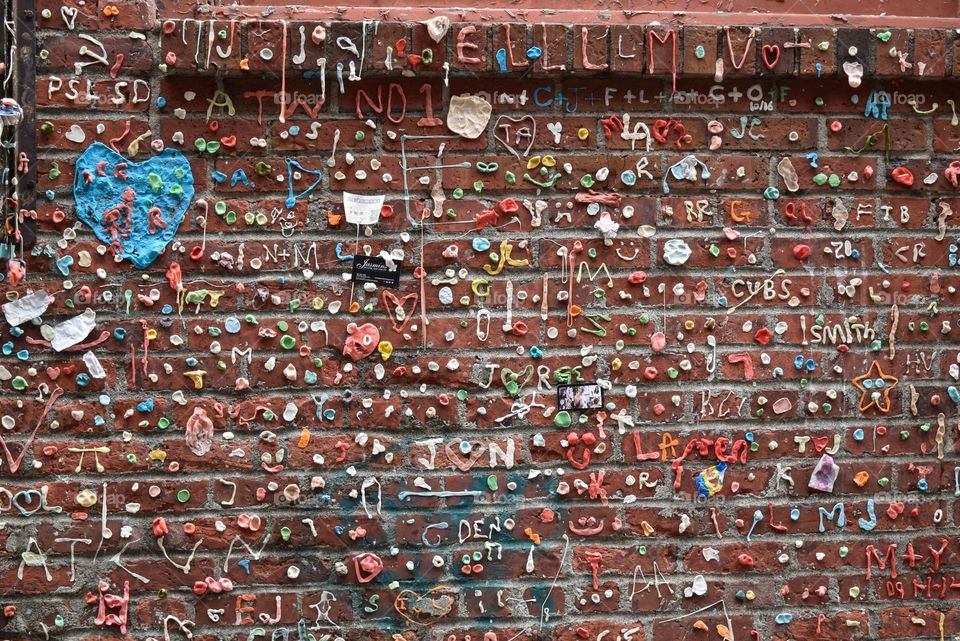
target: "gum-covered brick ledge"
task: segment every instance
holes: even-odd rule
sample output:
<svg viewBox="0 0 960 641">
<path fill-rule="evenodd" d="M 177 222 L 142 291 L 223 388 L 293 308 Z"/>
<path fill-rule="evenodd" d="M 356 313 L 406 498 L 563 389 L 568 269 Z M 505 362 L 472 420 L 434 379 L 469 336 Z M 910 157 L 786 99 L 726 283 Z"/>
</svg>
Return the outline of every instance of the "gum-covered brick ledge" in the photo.
<svg viewBox="0 0 960 641">
<path fill-rule="evenodd" d="M 521 3 L 507 10 L 226 5 L 140 0 L 13 0 L 3 50 L 0 395 L 0 626 L 4 639 L 33 640 L 564 641 L 948 639 L 960 635 L 958 262 L 960 194 L 960 36 L 951 6 L 933 1 L 870 10 L 850 3 L 730 3 L 736 14 L 650 7 L 652 13 Z"/>
</svg>

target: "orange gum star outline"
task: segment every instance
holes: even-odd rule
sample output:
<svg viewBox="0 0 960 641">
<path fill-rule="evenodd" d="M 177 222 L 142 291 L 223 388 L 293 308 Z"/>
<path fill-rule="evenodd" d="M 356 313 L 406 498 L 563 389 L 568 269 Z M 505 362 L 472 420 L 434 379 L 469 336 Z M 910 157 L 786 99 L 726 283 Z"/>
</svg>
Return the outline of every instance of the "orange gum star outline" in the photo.
<svg viewBox="0 0 960 641">
<path fill-rule="evenodd" d="M 887 414 L 891 408 L 890 392 L 898 385 L 899 379 L 890 375 L 884 374 L 877 361 L 873 361 L 870 367 L 866 373 L 853 379 L 852 384 L 862 393 L 858 408 L 861 413 L 863 413 L 874 405 L 880 411 Z M 869 398 L 873 390 L 869 390 L 862 385 L 863 380 L 879 378 L 886 382 L 892 382 L 893 384 L 889 386 L 885 386 L 882 392 L 881 398 L 876 400 Z"/>
</svg>

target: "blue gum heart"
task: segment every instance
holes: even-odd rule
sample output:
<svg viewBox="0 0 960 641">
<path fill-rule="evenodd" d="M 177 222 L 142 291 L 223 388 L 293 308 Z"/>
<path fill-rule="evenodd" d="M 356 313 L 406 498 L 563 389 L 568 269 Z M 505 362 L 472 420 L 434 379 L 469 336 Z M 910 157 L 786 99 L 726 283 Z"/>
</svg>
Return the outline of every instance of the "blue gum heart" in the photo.
<svg viewBox="0 0 960 641">
<path fill-rule="evenodd" d="M 96 142 L 86 149 L 77 161 L 75 169 L 74 192 L 77 217 L 91 227 L 98 239 L 111 247 L 113 252 L 129 260 L 139 269 L 147 268 L 165 249 L 173 239 L 194 195 L 193 177 L 188 160 L 178 151 L 170 148 L 144 162 L 133 162 L 100 142 Z"/>
</svg>

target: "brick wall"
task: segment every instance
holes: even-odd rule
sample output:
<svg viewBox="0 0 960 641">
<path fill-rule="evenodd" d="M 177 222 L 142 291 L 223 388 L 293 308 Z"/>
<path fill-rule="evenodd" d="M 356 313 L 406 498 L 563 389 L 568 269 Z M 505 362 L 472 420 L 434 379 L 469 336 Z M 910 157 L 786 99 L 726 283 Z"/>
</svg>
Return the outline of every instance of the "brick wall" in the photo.
<svg viewBox="0 0 960 641">
<path fill-rule="evenodd" d="M 1 363 L 0 582 L 3 639 L 364 639 L 379 640 L 941 639 L 960 634 L 957 454 L 957 186 L 959 38 L 948 24 L 889 28 L 831 20 L 794 28 L 786 24 L 623 15 L 578 23 L 551 15 L 423 21 L 320 21 L 297 11 L 46 0 L 39 5 L 37 244 L 24 255 L 25 276 L 7 292 Z M 375 225 L 348 223 L 342 192 L 386 197 Z M 350 281 L 357 261 L 398 286 Z M 589 403 L 602 390 L 594 409 L 565 411 L 560 403 Z"/>
</svg>

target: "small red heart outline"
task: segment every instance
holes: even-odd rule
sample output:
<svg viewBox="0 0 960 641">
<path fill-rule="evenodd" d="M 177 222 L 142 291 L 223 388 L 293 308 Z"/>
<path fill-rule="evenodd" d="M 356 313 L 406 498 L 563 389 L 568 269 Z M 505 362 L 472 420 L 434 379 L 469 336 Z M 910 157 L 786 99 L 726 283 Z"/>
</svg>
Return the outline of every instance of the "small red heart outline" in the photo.
<svg viewBox="0 0 960 641">
<path fill-rule="evenodd" d="M 398 297 L 388 290 L 383 290 L 382 297 L 389 317 L 395 332 L 401 333 L 411 319 L 416 308 L 419 298 L 419 294 L 415 293 L 409 293 L 402 297 Z M 404 305 L 411 300 L 413 301 L 410 311 L 408 313 Z M 404 315 L 402 322 L 398 317 L 398 313 L 403 313 Z"/>
<path fill-rule="evenodd" d="M 775 44 L 768 45 L 767 43 L 761 46 L 761 54 L 764 65 L 766 66 L 768 70 L 772 70 L 777 65 L 780 60 L 781 52 L 779 45 Z M 774 54 L 772 61 L 769 59 L 769 54 Z"/>
</svg>

